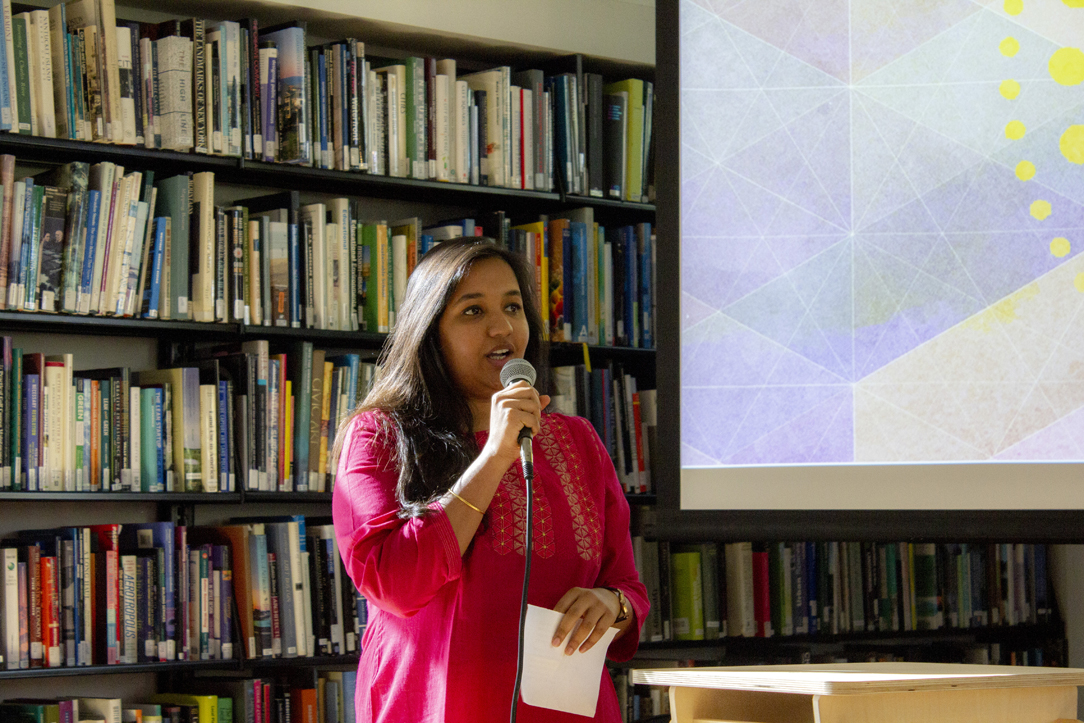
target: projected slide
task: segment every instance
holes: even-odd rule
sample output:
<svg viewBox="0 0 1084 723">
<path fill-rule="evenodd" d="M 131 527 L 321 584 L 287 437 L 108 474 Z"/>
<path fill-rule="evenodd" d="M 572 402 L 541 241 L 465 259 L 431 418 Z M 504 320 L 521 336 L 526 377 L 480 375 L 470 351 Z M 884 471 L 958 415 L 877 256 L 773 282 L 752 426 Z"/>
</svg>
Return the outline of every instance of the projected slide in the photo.
<svg viewBox="0 0 1084 723">
<path fill-rule="evenodd" d="M 1084 461 L 1084 113 L 1084 8 L 1079 0 L 681 0 L 681 60 L 682 468 L 971 461 Z"/>
</svg>

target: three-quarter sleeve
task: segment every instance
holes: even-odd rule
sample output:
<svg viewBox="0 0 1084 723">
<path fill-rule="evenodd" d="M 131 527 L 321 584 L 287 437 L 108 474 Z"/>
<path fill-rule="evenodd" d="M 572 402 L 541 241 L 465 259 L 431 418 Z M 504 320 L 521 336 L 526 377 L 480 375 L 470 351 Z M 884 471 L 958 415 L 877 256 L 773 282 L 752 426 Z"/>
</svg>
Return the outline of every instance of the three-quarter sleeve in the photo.
<svg viewBox="0 0 1084 723">
<path fill-rule="evenodd" d="M 635 564 L 629 528 L 630 509 L 612 462 L 593 426 L 586 419 L 574 418 L 581 428 L 577 438 L 584 441 L 581 445 L 591 474 L 595 475 L 604 489 L 604 522 L 602 559 L 596 587 L 612 587 L 620 589 L 625 595 L 632 610 L 633 622 L 623 635 L 613 641 L 606 655 L 614 661 L 621 662 L 630 659 L 637 650 L 641 628 L 649 610 L 649 602 L 646 588 L 640 580 Z"/>
<path fill-rule="evenodd" d="M 426 517 L 404 519 L 398 516 L 399 506 L 395 492 L 399 472 L 394 463 L 394 448 L 373 412 L 359 416 L 346 430 L 346 438 L 339 461 L 333 497 L 333 516 L 339 547 L 347 572 L 361 593 L 378 608 L 401 617 L 409 617 L 421 610 L 444 585 L 459 578 L 463 567 L 460 550 L 451 524 L 443 510 L 437 507 Z"/>
</svg>

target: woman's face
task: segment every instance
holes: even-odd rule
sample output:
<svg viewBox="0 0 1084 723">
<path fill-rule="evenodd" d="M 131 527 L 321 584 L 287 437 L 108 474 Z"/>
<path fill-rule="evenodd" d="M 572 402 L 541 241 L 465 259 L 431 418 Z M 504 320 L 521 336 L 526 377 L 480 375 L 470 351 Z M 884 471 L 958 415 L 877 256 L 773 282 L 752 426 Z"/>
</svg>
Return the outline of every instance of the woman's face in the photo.
<svg viewBox="0 0 1084 723">
<path fill-rule="evenodd" d="M 456 288 L 448 305 L 439 320 L 439 339 L 445 362 L 459 391 L 466 396 L 476 423 L 487 421 L 491 395 L 502 388 L 499 372 L 509 359 L 523 357 L 529 340 L 529 326 L 524 312 L 521 290 L 512 268 L 501 258 L 486 258 L 474 263 L 468 274 Z"/>
</svg>

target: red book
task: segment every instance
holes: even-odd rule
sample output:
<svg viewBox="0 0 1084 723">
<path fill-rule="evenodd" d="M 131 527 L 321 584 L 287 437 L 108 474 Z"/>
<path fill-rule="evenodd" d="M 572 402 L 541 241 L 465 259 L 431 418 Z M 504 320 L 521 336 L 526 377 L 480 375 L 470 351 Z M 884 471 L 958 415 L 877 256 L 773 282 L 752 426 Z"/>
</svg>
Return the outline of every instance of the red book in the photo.
<svg viewBox="0 0 1084 723">
<path fill-rule="evenodd" d="M 643 444 L 641 420 L 641 409 L 639 392 L 634 392 L 632 396 L 633 398 L 633 424 L 635 432 L 635 444 L 639 474 L 639 487 L 638 492 L 643 493 L 647 493 L 648 491 L 646 482 L 645 463 Z"/>
<path fill-rule="evenodd" d="M 253 679 L 253 701 L 254 719 L 255 723 L 263 723 L 264 719 L 263 710 L 263 705 L 262 682 L 260 679 Z"/>
<path fill-rule="evenodd" d="M 111 614 L 112 618 L 106 620 L 106 627 L 112 631 L 105 634 L 112 635 L 106 641 L 107 663 L 112 664 L 118 662 L 116 657 L 122 632 L 120 624 L 119 603 L 121 599 L 119 565 L 120 544 L 119 540 L 122 524 L 101 524 L 89 526 L 92 535 L 97 537 L 99 551 L 110 551 L 114 553 L 106 567 L 105 571 L 107 582 L 112 587 L 107 591 L 106 604 L 107 616 Z M 115 658 L 109 659 L 110 654 Z"/>
<path fill-rule="evenodd" d="M 56 567 L 56 558 L 51 556 L 42 556 L 40 560 L 41 608 L 41 629 L 43 650 L 47 667 L 60 667 L 63 662 L 60 649 L 60 613 L 57 587 L 55 583 Z"/>
<path fill-rule="evenodd" d="M 756 545 L 752 555 L 754 606 L 754 616 L 756 623 L 756 637 L 771 637 L 773 633 L 771 622 L 769 559 L 768 551 Z"/>
<path fill-rule="evenodd" d="M 29 655 L 31 668 L 44 667 L 42 624 L 41 572 L 40 568 L 41 550 L 39 545 L 29 545 L 27 549 L 28 604 L 29 610 Z"/>
<path fill-rule="evenodd" d="M 318 723 L 317 695 L 316 689 L 301 689 L 295 688 L 290 692 L 291 708 L 290 723 Z"/>
</svg>

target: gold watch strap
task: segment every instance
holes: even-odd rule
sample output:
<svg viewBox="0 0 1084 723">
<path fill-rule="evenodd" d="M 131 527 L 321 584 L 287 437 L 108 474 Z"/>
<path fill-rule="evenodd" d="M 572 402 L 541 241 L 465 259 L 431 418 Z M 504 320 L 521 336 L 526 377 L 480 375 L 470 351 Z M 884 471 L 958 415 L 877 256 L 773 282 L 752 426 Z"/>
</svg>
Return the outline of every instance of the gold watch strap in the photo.
<svg viewBox="0 0 1084 723">
<path fill-rule="evenodd" d="M 618 597 L 620 612 L 614 622 L 621 623 L 630 617 L 630 611 L 626 596 L 620 589 L 613 587 L 606 587 L 606 589 L 614 593 Z"/>
</svg>

